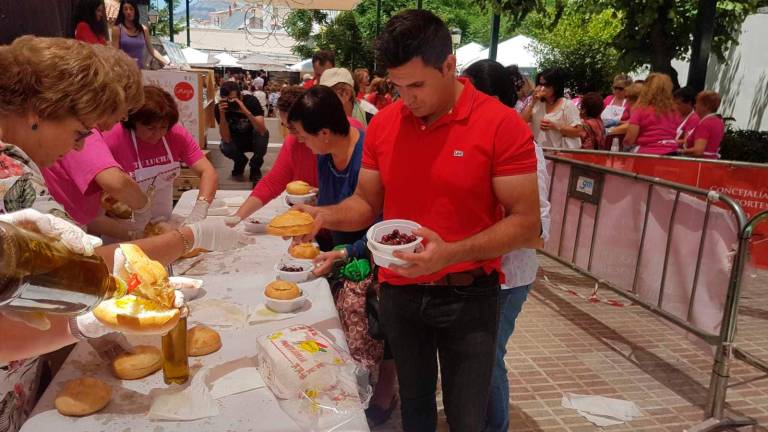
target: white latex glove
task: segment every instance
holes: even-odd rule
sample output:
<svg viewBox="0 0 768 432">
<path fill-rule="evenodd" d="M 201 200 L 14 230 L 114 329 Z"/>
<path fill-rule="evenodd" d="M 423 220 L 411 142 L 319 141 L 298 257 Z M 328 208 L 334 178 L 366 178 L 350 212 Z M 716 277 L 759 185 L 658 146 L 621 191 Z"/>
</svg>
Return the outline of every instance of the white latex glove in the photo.
<svg viewBox="0 0 768 432">
<path fill-rule="evenodd" d="M 204 220 L 207 218 L 209 206 L 211 205 L 206 201 L 197 200 L 192 211 L 189 215 L 184 222 L 184 224 L 190 224 Z"/>
<path fill-rule="evenodd" d="M 113 332 L 113 330 L 101 324 L 91 311 L 85 314 L 77 316 L 75 321 L 77 326 L 77 331 L 85 337 L 88 338 L 97 338 Z M 70 321 L 70 328 L 72 325 L 72 321 Z M 72 334 L 76 333 L 73 329 Z"/>
<path fill-rule="evenodd" d="M 239 224 L 243 219 L 241 217 L 237 216 L 229 216 L 224 218 L 224 220 L 225 224 L 231 228 L 233 228 Z"/>
<path fill-rule="evenodd" d="M 198 222 L 189 226 L 194 236 L 194 243 L 191 249 L 201 248 L 212 251 L 223 251 L 235 249 L 247 244 L 253 243 L 253 240 L 226 225 L 222 220 L 211 219 Z"/>
<path fill-rule="evenodd" d="M 54 238 L 58 240 L 71 251 L 82 255 L 89 256 L 93 254 L 95 248 L 102 245 L 101 239 L 89 235 L 73 224 L 65 220 L 49 214 L 45 214 L 33 209 L 26 209 L 16 212 L 0 215 L 0 221 L 7 222 L 16 225 L 22 225 L 26 224 L 35 226 L 40 233 L 46 236 Z"/>
</svg>

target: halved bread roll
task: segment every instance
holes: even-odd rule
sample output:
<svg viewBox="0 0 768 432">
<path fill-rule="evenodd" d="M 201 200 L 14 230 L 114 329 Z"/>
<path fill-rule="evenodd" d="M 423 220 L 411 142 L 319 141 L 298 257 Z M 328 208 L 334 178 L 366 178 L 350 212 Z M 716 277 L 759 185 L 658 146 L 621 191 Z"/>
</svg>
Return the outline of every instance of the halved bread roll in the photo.
<svg viewBox="0 0 768 432">
<path fill-rule="evenodd" d="M 279 215 L 272 219 L 267 227 L 267 233 L 275 236 L 294 237 L 309 234 L 313 231 L 314 225 L 314 219 L 310 214 L 295 210 L 289 210 L 286 213 Z"/>
<path fill-rule="evenodd" d="M 287 184 L 286 189 L 286 193 L 293 195 L 305 195 L 310 193 L 312 189 L 312 186 L 306 182 L 298 180 L 299 181 L 293 181 Z"/>
<path fill-rule="evenodd" d="M 168 332 L 177 324 L 180 317 L 179 308 L 163 308 L 153 301 L 129 294 L 122 297 L 108 299 L 99 304 L 92 312 L 102 324 L 117 331 L 132 334 L 162 334 Z"/>
<path fill-rule="evenodd" d="M 289 253 L 292 257 L 300 259 L 313 259 L 320 254 L 320 250 L 315 244 L 311 243 L 298 243 L 300 244 L 295 244 L 289 247 Z"/>
</svg>

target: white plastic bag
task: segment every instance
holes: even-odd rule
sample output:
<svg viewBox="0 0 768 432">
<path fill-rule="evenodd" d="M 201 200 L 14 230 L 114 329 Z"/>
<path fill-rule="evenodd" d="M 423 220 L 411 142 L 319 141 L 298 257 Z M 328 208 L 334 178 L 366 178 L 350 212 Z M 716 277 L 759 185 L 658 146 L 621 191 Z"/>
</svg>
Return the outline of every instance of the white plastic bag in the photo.
<svg viewBox="0 0 768 432">
<path fill-rule="evenodd" d="M 303 430 L 316 431 L 331 431 L 355 419 L 367 404 L 371 391 L 367 378 L 368 372 L 358 367 L 349 355 L 312 327 L 304 325 L 296 325 L 272 333 L 259 339 L 258 367 L 265 382 L 275 395 L 281 407 Z"/>
</svg>

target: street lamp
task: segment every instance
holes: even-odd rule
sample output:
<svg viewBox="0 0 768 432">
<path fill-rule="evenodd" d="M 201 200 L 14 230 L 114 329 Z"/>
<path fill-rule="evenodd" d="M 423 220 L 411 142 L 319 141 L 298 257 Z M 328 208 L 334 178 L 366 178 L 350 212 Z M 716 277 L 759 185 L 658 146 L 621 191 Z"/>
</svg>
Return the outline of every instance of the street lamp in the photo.
<svg viewBox="0 0 768 432">
<path fill-rule="evenodd" d="M 158 21 L 159 17 L 159 15 L 158 11 L 153 8 L 148 11 L 148 19 L 150 23 L 152 31 L 152 35 L 156 34 L 155 33 L 155 25 Z"/>
<path fill-rule="evenodd" d="M 454 50 L 455 51 L 460 43 L 461 43 L 462 31 L 461 29 L 457 28 L 452 28 L 451 31 L 451 37 Z"/>
</svg>

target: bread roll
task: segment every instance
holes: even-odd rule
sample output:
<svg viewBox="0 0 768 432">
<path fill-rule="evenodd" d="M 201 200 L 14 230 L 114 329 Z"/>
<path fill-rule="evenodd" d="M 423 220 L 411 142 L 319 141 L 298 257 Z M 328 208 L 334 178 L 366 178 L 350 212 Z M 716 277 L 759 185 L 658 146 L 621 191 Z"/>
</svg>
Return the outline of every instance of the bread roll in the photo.
<svg viewBox="0 0 768 432">
<path fill-rule="evenodd" d="M 163 334 L 173 329 L 179 321 L 180 313 L 178 308 L 166 309 L 149 300 L 129 294 L 119 298 L 111 298 L 101 302 L 93 311 L 94 316 L 104 325 L 117 331 L 130 334 Z"/>
<path fill-rule="evenodd" d="M 198 325 L 188 330 L 187 337 L 187 350 L 189 356 L 203 356 L 218 351 L 222 346 L 221 338 L 218 332 L 206 326 Z"/>
<path fill-rule="evenodd" d="M 132 380 L 145 377 L 161 369 L 162 365 L 162 355 L 160 350 L 152 346 L 140 345 L 133 348 L 130 352 L 122 353 L 115 358 L 112 363 L 112 369 L 115 376 L 120 379 L 127 380 Z"/>
<path fill-rule="evenodd" d="M 62 414 L 68 416 L 85 416 L 96 412 L 102 409 L 109 403 L 112 393 L 111 387 L 107 384 L 97 379 L 90 377 L 84 377 L 68 381 L 64 385 L 64 386 L 55 399 L 55 408 Z"/>
<path fill-rule="evenodd" d="M 315 244 L 311 243 L 298 243 L 300 244 L 295 244 L 289 247 L 289 253 L 292 257 L 300 259 L 313 259 L 320 254 L 320 250 Z"/>
<path fill-rule="evenodd" d="M 289 210 L 286 213 L 279 215 L 272 219 L 267 227 L 267 233 L 275 236 L 294 237 L 310 234 L 314 228 L 314 219 L 310 214 L 295 210 Z"/>
<path fill-rule="evenodd" d="M 265 295 L 271 298 L 279 300 L 291 300 L 301 296 L 301 290 L 295 283 L 279 280 L 272 282 L 266 286 Z"/>
<path fill-rule="evenodd" d="M 293 181 L 288 183 L 286 187 L 286 193 L 293 195 L 305 195 L 310 193 L 312 189 L 312 186 L 306 182 L 302 181 Z"/>
</svg>

